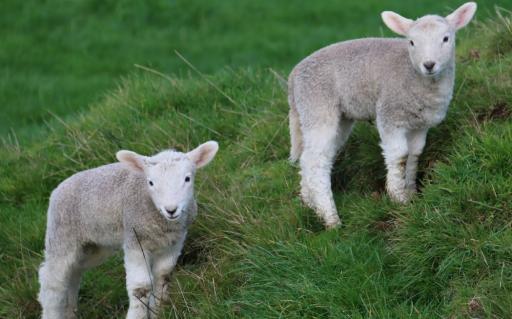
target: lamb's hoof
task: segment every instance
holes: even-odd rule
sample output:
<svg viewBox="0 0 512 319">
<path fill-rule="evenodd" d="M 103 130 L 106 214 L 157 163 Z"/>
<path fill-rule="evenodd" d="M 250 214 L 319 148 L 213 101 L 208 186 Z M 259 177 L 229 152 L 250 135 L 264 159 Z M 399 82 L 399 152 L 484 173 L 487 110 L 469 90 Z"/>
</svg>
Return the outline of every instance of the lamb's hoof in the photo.
<svg viewBox="0 0 512 319">
<path fill-rule="evenodd" d="M 332 230 L 341 228 L 342 224 L 340 219 L 339 218 L 335 220 L 330 222 L 326 222 L 325 225 L 326 230 Z"/>
<path fill-rule="evenodd" d="M 409 191 L 411 190 L 405 190 L 407 191 L 399 192 L 395 192 L 393 193 L 388 191 L 388 193 L 390 197 L 393 202 L 401 204 L 405 204 L 409 203 L 414 195 L 415 192 Z"/>
<path fill-rule="evenodd" d="M 298 158 L 295 158 L 290 156 L 288 159 L 289 164 L 293 167 L 299 167 L 299 162 Z"/>
</svg>

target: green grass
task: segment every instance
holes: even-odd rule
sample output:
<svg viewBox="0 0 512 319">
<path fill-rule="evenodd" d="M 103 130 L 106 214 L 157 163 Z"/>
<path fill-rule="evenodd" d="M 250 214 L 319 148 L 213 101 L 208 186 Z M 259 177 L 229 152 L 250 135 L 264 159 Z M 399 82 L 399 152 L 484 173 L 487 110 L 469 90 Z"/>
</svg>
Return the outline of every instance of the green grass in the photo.
<svg viewBox="0 0 512 319">
<path fill-rule="evenodd" d="M 90 104 L 99 101 L 106 91 L 115 87 L 119 78 L 134 70 L 134 64 L 149 66 L 162 72 L 187 76 L 189 70 L 174 52 L 179 51 L 204 72 L 210 73 L 226 68 L 251 67 L 269 67 L 287 71 L 302 58 L 313 51 L 330 43 L 349 38 L 392 33 L 385 30 L 379 16 L 380 11 L 391 8 L 406 15 L 418 16 L 428 12 L 444 12 L 459 5 L 460 1 L 446 1 L 424 0 L 419 3 L 375 0 L 365 1 L 352 0 L 341 3 L 337 0 L 311 1 L 185 0 L 132 1 L 100 0 L 68 1 L 65 5 L 58 1 L 26 1 L 4 0 L 0 13 L 0 98 L 2 113 L 0 120 L 0 137 L 14 131 L 19 140 L 23 141 L 45 132 L 45 123 L 54 119 L 53 114 L 63 117 L 88 108 Z M 487 17 L 494 4 L 505 5 L 509 1 L 497 0 L 480 3 L 479 17 Z"/>
<path fill-rule="evenodd" d="M 162 318 L 412 318 L 507 318 L 512 311 L 512 172 L 512 124 L 512 62 L 510 13 L 502 11 L 502 18 L 473 25 L 459 40 L 456 92 L 447 119 L 429 133 L 428 145 L 420 163 L 421 194 L 405 207 L 391 203 L 383 189 L 385 172 L 375 129 L 365 122 L 357 125 L 345 151 L 338 157 L 333 176 L 335 199 L 345 227 L 327 233 L 318 220 L 298 199 L 298 169 L 287 164 L 288 140 L 286 93 L 269 67 L 284 75 L 297 61 L 311 51 L 337 39 L 380 34 L 379 11 L 386 8 L 417 16 L 431 8 L 444 12 L 447 5 L 432 1 L 416 4 L 349 1 L 279 3 L 271 2 L 161 2 L 162 9 L 125 2 L 51 3 L 5 4 L 19 16 L 2 14 L 4 42 L 1 53 L 2 70 L 12 78 L 2 80 L 4 123 L 11 123 L 20 139 L 7 138 L 0 150 L 0 266 L 0 318 L 37 318 L 40 310 L 36 300 L 38 266 L 41 261 L 48 194 L 63 179 L 77 171 L 114 161 L 114 153 L 122 147 L 150 155 L 163 148 L 188 149 L 210 138 L 220 141 L 221 151 L 213 163 L 198 174 L 197 185 L 200 214 L 192 229 L 173 279 L 172 300 L 163 313 Z M 127 307 L 122 260 L 119 255 L 85 275 L 80 295 L 80 318 L 123 317 Z M 197 76 L 172 52 L 175 48 L 208 76 Z M 170 75 L 163 77 L 131 66 L 135 63 L 146 65 Z M 17 51 L 15 43 L 31 44 L 33 50 Z M 24 83 L 28 91 L 18 89 Z"/>
</svg>

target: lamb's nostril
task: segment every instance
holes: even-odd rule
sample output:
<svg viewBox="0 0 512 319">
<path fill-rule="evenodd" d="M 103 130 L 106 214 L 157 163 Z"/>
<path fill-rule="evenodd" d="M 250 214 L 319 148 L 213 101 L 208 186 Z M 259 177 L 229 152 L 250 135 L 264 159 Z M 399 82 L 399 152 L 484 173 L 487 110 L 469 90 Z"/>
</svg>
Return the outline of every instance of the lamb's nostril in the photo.
<svg viewBox="0 0 512 319">
<path fill-rule="evenodd" d="M 429 71 L 432 71 L 433 67 L 434 69 L 435 64 L 436 63 L 432 61 L 428 61 L 423 64 L 425 68 Z"/>
<path fill-rule="evenodd" d="M 175 214 L 177 210 L 177 208 L 175 208 L 172 210 L 166 209 L 166 211 L 170 216 L 171 214 L 171 216 Z"/>
</svg>

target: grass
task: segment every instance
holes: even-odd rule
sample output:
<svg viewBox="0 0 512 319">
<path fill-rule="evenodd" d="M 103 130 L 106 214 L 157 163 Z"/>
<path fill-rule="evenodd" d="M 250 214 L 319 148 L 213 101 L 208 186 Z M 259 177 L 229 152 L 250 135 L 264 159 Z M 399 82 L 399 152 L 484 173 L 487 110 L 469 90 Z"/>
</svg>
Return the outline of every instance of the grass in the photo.
<svg viewBox="0 0 512 319">
<path fill-rule="evenodd" d="M 48 27 L 16 35 L 35 45 L 39 32 L 52 40 L 19 57 L 13 46 L 5 45 L 2 58 L 18 61 L 17 81 L 27 78 L 27 84 L 42 90 L 39 96 L 23 94 L 5 79 L 3 93 L 19 94 L 3 98 L 20 110 L 4 109 L 19 138 L 6 137 L 1 149 L 0 182 L 0 283 L 0 318 L 38 318 L 36 269 L 41 261 L 48 194 L 60 181 L 77 171 L 114 161 L 114 153 L 123 147 L 147 154 L 170 147 L 186 150 L 210 138 L 220 141 L 219 157 L 196 178 L 200 215 L 191 230 L 183 255 L 173 276 L 172 301 L 161 316 L 165 318 L 491 318 L 507 318 L 512 311 L 512 236 L 510 231 L 512 210 L 512 126 L 509 119 L 512 112 L 512 52 L 506 44 L 510 39 L 510 13 L 500 10 L 501 18 L 472 25 L 459 42 L 456 92 L 446 121 L 429 133 L 428 145 L 420 164 L 421 195 L 405 207 L 391 203 L 383 189 L 385 171 L 375 129 L 365 122 L 357 125 L 345 151 L 339 155 L 332 178 L 337 206 L 345 224 L 342 229 L 328 232 L 298 198 L 298 170 L 287 163 L 288 141 L 286 94 L 270 67 L 282 74 L 311 50 L 341 38 L 380 34 L 378 16 L 370 18 L 368 13 L 388 7 L 413 15 L 428 11 L 434 1 L 417 4 L 347 2 L 341 11 L 338 2 L 302 3 L 289 9 L 289 3 L 209 2 L 161 2 L 163 7 L 146 9 L 127 2 L 74 2 L 65 7 L 50 3 L 15 9 L 24 13 L 12 29 L 25 31 L 43 18 Z M 122 260 L 118 255 L 85 276 L 79 297 L 81 318 L 123 317 L 127 307 Z M 196 76 L 184 62 L 171 53 L 175 48 L 207 75 Z M 77 58 L 73 50 L 80 38 L 91 54 Z M 169 74 L 164 77 L 131 66 L 135 62 Z M 74 25 L 78 38 L 58 34 L 61 27 Z M 55 81 L 47 89 L 37 83 L 43 74 Z M 62 19 L 79 12 L 77 23 Z M 64 102 L 52 98 L 57 86 Z M 87 77 L 103 69 L 98 81 Z M 52 59 L 60 59 L 62 70 L 52 65 Z M 10 43 L 17 33 L 4 31 Z M 90 34 L 99 29 L 104 30 L 95 40 Z M 46 103 L 54 116 L 49 116 L 41 105 Z M 133 47 L 132 32 L 141 43 Z M 81 106 L 70 110 L 69 100 Z M 56 44 L 54 56 L 45 54 Z M 167 24 L 181 26 L 178 33 Z M 162 42 L 156 51 L 147 48 Z M 254 25 L 265 26 L 255 34 Z M 172 5 L 182 11 L 165 10 Z"/>
<path fill-rule="evenodd" d="M 63 4 L 58 1 L 26 1 L 4 0 L 0 14 L 0 37 L 2 41 L 0 53 L 0 94 L 2 113 L 0 119 L 0 136 L 14 132 L 20 141 L 29 140 L 46 132 L 46 122 L 53 120 L 53 114 L 62 117 L 84 110 L 99 100 L 107 90 L 115 88 L 118 78 L 134 70 L 134 64 L 149 66 L 162 72 L 186 76 L 189 70 L 173 51 L 178 50 L 204 72 L 211 73 L 224 68 L 250 67 L 270 67 L 287 71 L 303 57 L 322 46 L 348 38 L 391 33 L 383 29 L 378 13 L 387 8 L 392 8 L 406 15 L 417 16 L 427 12 L 448 12 L 447 8 L 454 8 L 460 1 L 444 1 L 424 0 L 419 3 L 371 0 L 363 2 L 352 0 L 341 3 L 335 0 L 316 2 L 298 0 L 292 1 L 241 1 L 161 0 L 146 2 L 129 0 L 117 1 L 113 0 L 99 1 L 95 0 L 73 1 Z M 505 5 L 509 1 L 498 0 L 480 3 L 479 17 L 487 16 L 495 4 Z"/>
</svg>

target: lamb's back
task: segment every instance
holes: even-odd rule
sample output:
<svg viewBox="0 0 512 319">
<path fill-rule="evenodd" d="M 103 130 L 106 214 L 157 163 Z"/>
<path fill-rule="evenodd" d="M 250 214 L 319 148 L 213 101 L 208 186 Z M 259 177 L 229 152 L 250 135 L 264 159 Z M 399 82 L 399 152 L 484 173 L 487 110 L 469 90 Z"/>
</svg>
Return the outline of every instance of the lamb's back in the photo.
<svg viewBox="0 0 512 319">
<path fill-rule="evenodd" d="M 303 105 L 311 105 L 318 101 L 340 104 L 349 117 L 356 119 L 364 119 L 374 117 L 376 103 L 384 90 L 393 90 L 393 86 L 400 87 L 413 70 L 408 57 L 407 41 L 403 39 L 387 38 L 367 38 L 341 42 L 322 48 L 304 59 L 294 68 L 290 77 L 296 98 L 300 104 L 302 99 Z"/>
<path fill-rule="evenodd" d="M 76 173 L 61 183 L 52 193 L 49 204 L 47 233 L 55 234 L 62 238 L 62 236 L 75 238 L 80 241 L 96 241 L 111 242 L 114 247 L 122 242 L 123 222 L 123 209 L 128 205 L 137 205 L 140 189 L 145 182 L 143 175 L 135 173 L 121 163 L 114 163 Z M 106 238 L 97 238 L 103 234 L 107 234 Z"/>
<path fill-rule="evenodd" d="M 407 40 L 396 38 L 365 38 L 363 39 L 349 40 L 333 44 L 318 50 L 302 60 L 294 69 L 291 73 L 295 76 L 301 76 L 310 80 L 321 77 L 333 77 L 342 82 L 365 82 L 379 80 L 377 76 L 382 75 L 382 79 L 389 79 L 389 75 L 396 75 L 404 66 L 410 69 L 407 46 Z"/>
</svg>

